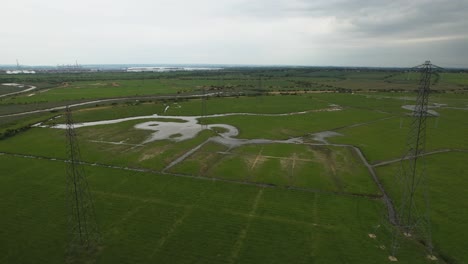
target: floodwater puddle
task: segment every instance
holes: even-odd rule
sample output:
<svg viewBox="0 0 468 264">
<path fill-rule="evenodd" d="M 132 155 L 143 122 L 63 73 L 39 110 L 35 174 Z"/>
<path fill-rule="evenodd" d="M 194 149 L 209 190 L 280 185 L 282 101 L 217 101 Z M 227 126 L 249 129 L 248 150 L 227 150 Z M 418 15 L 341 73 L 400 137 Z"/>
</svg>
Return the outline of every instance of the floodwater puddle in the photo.
<svg viewBox="0 0 468 264">
<path fill-rule="evenodd" d="M 324 132 L 320 132 L 312 134 L 313 138 L 313 140 L 324 143 L 324 144 L 328 144 L 328 141 L 325 139 L 329 137 L 342 136 L 342 134 L 332 131 L 322 131 Z"/>
<path fill-rule="evenodd" d="M 197 119 L 194 117 L 184 117 L 180 119 L 188 121 L 183 123 L 177 122 L 151 121 L 146 122 L 135 125 L 134 128 L 138 129 L 155 131 L 152 135 L 143 142 L 142 144 L 158 140 L 163 140 L 167 139 L 178 142 L 196 137 L 197 134 L 203 130 L 207 129 L 211 130 L 216 127 L 220 127 L 226 130 L 219 135 L 226 137 L 233 137 L 238 135 L 238 130 L 234 126 L 223 124 L 212 124 L 204 126 L 199 124 Z"/>
<path fill-rule="evenodd" d="M 134 125 L 135 129 L 154 131 L 142 144 L 160 140 L 169 140 L 177 142 L 194 138 L 203 130 L 211 130 L 216 131 L 217 135 L 209 140 L 231 147 L 235 147 L 247 144 L 292 143 L 302 143 L 302 138 L 294 138 L 286 140 L 252 139 L 240 139 L 236 138 L 239 133 L 238 129 L 232 125 L 224 124 L 212 124 L 204 125 L 199 123 L 199 118 L 206 118 L 232 116 L 236 115 L 251 116 L 281 116 L 300 115 L 320 111 L 336 111 L 341 109 L 334 106 L 328 109 L 324 109 L 291 113 L 273 114 L 234 113 L 207 115 L 209 116 L 169 116 L 154 114 L 155 115 L 132 117 L 110 120 L 97 121 L 80 123 L 75 123 L 73 127 L 77 128 L 101 125 L 115 124 L 127 121 L 145 119 L 154 119 Z M 60 129 L 66 129 L 66 124 L 57 124 L 50 127 Z M 35 127 L 49 127 L 48 126 L 36 123 Z"/>
<path fill-rule="evenodd" d="M 200 131 L 207 129 L 211 130 L 214 128 L 223 128 L 223 132 L 218 134 L 223 137 L 233 137 L 237 136 L 239 132 L 234 126 L 223 124 L 200 125 L 198 121 L 199 116 L 163 116 L 155 114 L 156 115 L 133 117 L 110 120 L 79 123 L 74 124 L 75 128 L 87 127 L 101 125 L 115 124 L 127 121 L 146 119 L 158 119 L 140 123 L 133 126 L 135 129 L 155 131 L 141 144 L 152 142 L 158 140 L 170 140 L 178 142 L 196 137 Z M 56 124 L 50 128 L 66 129 L 66 124 Z M 49 127 L 42 125 L 34 125 L 41 127 Z M 176 120 L 180 122 L 175 122 Z"/>
<path fill-rule="evenodd" d="M 414 111 L 416 107 L 416 105 L 403 105 L 402 108 L 406 110 Z M 427 114 L 429 114 L 429 116 L 438 116 L 441 115 L 437 112 L 433 110 L 429 109 L 427 110 Z M 436 105 L 432 106 L 428 106 L 428 108 L 438 108 L 441 106 L 439 105 Z"/>
</svg>

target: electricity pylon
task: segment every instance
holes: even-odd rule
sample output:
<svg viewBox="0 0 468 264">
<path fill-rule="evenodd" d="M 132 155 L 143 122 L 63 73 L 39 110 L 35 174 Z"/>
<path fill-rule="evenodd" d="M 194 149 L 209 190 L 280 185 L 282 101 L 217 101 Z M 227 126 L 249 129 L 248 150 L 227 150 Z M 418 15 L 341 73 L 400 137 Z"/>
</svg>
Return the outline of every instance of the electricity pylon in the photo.
<svg viewBox="0 0 468 264">
<path fill-rule="evenodd" d="M 81 162 L 80 152 L 76 137 L 71 109 L 67 106 L 66 109 L 66 129 L 67 151 L 69 160 L 66 165 L 67 171 L 67 189 L 66 194 L 67 198 L 68 220 L 68 237 L 67 262 L 74 263 L 88 262 L 94 253 L 97 252 L 100 240 L 100 235 L 97 224 L 95 214 L 94 207 L 88 184 L 85 175 Z"/>
<path fill-rule="evenodd" d="M 401 196 L 400 204 L 397 208 L 397 228 L 393 235 L 392 250 L 390 260 L 396 261 L 396 256 L 399 246 L 399 237 L 401 232 L 407 237 L 416 236 L 418 240 L 423 241 L 429 253 L 428 258 L 435 259 L 433 255 L 433 248 L 431 230 L 431 225 L 429 215 L 429 200 L 427 188 L 427 178 L 424 157 L 426 142 L 426 122 L 428 115 L 428 100 L 430 92 L 431 76 L 437 66 L 432 65 L 430 61 L 426 61 L 425 63 L 419 66 L 415 67 L 421 70 L 417 99 L 411 115 L 412 119 L 409 133 L 407 137 L 407 150 L 401 160 L 401 166 L 397 176 L 397 182 L 400 184 Z"/>
<path fill-rule="evenodd" d="M 206 92 L 204 87 L 202 87 L 202 91 L 201 106 L 201 118 L 204 118 L 206 115 L 206 105 L 207 97 Z M 201 127 L 202 129 L 206 129 L 207 125 L 203 123 L 205 122 L 200 120 Z"/>
</svg>

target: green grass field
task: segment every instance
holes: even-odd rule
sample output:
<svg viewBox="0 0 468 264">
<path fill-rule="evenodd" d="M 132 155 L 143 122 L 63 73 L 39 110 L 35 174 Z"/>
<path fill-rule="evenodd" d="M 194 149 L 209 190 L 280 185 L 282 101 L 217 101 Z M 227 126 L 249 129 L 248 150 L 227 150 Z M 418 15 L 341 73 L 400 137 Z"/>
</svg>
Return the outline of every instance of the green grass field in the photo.
<svg viewBox="0 0 468 264">
<path fill-rule="evenodd" d="M 227 147 L 213 143 L 208 143 L 181 163 L 169 170 L 172 172 L 192 175 L 194 172 L 199 176 L 227 179 L 238 181 L 272 184 L 279 186 L 289 186 L 314 190 L 320 190 L 343 193 L 374 194 L 379 193 L 369 174 L 352 149 L 335 147 L 281 144 L 249 145 L 237 148 L 229 152 Z"/>
<path fill-rule="evenodd" d="M 0 95 L 8 94 L 9 93 L 18 92 L 25 89 L 26 88 L 20 88 L 12 86 L 2 85 L 0 82 Z"/>
<path fill-rule="evenodd" d="M 331 263 L 381 263 L 387 260 L 387 252 L 379 248 L 379 243 L 384 243 L 387 238 L 371 239 L 367 235 L 372 228 L 370 224 L 378 221 L 382 208 L 381 202 L 364 198 L 340 196 L 209 181 L 124 171 L 85 166 L 95 203 L 96 211 L 104 245 L 98 256 L 97 263 L 145 263 L 154 261 L 168 263 Z M 1 218 L 5 228 L 1 230 L 0 243 L 2 247 L 2 262 L 31 263 L 44 262 L 61 264 L 64 260 L 66 217 L 64 198 L 65 182 L 63 162 L 19 158 L 2 155 L 0 159 L 3 173 L 1 179 L 2 193 L 1 206 L 10 212 Z M 402 253 L 402 263 L 425 263 L 423 253 L 417 244 L 408 240 Z"/>
<path fill-rule="evenodd" d="M 419 75 L 415 73 L 407 74 L 396 71 L 355 71 L 303 69 L 287 69 L 276 70 L 258 68 L 260 69 L 239 69 L 206 73 L 186 73 L 182 72 L 170 73 L 112 73 L 54 74 L 38 74 L 34 76 L 22 76 L 0 75 L 0 83 L 14 82 L 38 85 L 39 90 L 26 94 L 0 99 L 0 113 L 5 111 L 1 108 L 14 104 L 37 104 L 36 108 L 41 108 L 45 105 L 58 102 L 66 103 L 73 101 L 122 97 L 143 96 L 149 96 L 165 94 L 173 94 L 200 93 L 202 89 L 212 92 L 224 92 L 230 94 L 236 94 L 248 91 L 278 92 L 295 91 L 299 92 L 328 91 L 367 92 L 412 91 L 416 89 Z M 442 92 L 466 92 L 468 88 L 468 74 L 461 72 L 448 72 L 433 78 L 433 89 Z"/>
<path fill-rule="evenodd" d="M 201 116 L 201 99 L 150 99 L 138 101 L 98 103 L 73 109 L 73 119 L 78 123 L 159 114 L 149 119 L 139 119 L 112 124 L 76 128 L 83 166 L 88 179 L 102 238 L 102 246 L 90 263 L 391 263 L 388 259 L 394 227 L 389 224 L 382 191 L 370 172 L 376 171 L 377 179 L 397 206 L 400 194 L 394 179 L 403 152 L 411 118 L 401 105 L 414 104 L 415 93 L 382 92 L 389 89 L 414 89 L 416 74 L 402 77 L 391 72 L 359 72 L 290 70 L 271 71 L 225 73 L 223 80 L 216 74 L 169 73 L 156 78 L 152 75 L 64 75 L 51 87 L 42 86 L 37 95 L 9 97 L 0 102 L 0 114 L 28 111 L 50 105 L 100 98 L 197 92 L 203 87 L 214 91 L 218 88 L 232 91 L 255 90 L 259 74 L 263 74 L 263 86 L 276 95 L 211 97 L 206 102 L 206 116 L 197 119 L 205 125 L 224 124 L 234 126 L 240 133 L 230 140 L 243 143 L 238 146 L 214 141 L 226 128 L 205 129 L 196 123 L 197 135 L 193 138 L 178 142 L 172 138 L 144 143 L 154 131 L 135 129 L 135 125 L 149 121 L 182 122 L 176 116 Z M 45 124 L 51 125 L 64 123 L 63 110 L 19 116 L 0 117 L 0 133 L 5 136 L 0 139 L 0 225 L 0 263 L 64 263 L 67 244 L 66 169 L 67 159 L 65 130 L 30 126 L 50 118 Z M 464 187 L 468 181 L 466 163 L 468 148 L 467 95 L 462 92 L 467 83 L 464 74 L 446 73 L 439 78 L 437 85 L 447 87 L 447 93 L 431 94 L 430 103 L 446 104 L 435 109 L 441 116 L 427 119 L 427 151 L 444 151 L 427 156 L 433 237 L 437 262 L 428 260 L 423 245 L 411 237 L 401 240 L 397 263 L 467 263 L 468 257 L 463 240 L 468 236 L 465 212 L 467 196 Z M 352 89 L 354 93 L 316 93 L 281 95 L 275 92 L 332 89 L 338 87 Z M 319 140 L 312 134 L 330 130 L 340 135 Z M 52 76 L 16 76 L 26 82 L 36 78 L 52 83 Z"/>
<path fill-rule="evenodd" d="M 466 197 L 466 190 L 465 186 L 468 179 L 468 166 L 466 162 L 468 159 L 468 152 L 439 153 L 426 158 L 428 180 L 427 184 L 430 202 L 433 239 L 435 248 L 445 259 L 449 263 L 465 263 L 468 258 L 468 252 L 465 246 L 465 242 L 468 232 L 466 221 L 466 209 L 468 205 Z M 378 174 L 385 186 L 398 201 L 401 194 L 398 190 L 398 186 L 394 179 L 400 165 L 397 163 L 390 166 L 385 166 L 378 168 Z M 424 208 L 425 201 L 421 192 L 418 196 L 418 202 L 419 206 Z"/>
</svg>

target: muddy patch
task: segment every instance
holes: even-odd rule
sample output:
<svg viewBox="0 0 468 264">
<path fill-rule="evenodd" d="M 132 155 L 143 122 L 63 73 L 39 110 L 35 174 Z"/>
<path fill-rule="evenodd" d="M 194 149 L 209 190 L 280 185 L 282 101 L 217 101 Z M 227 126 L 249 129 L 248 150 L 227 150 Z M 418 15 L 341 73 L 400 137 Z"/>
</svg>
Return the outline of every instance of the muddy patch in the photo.
<svg viewBox="0 0 468 264">
<path fill-rule="evenodd" d="M 244 160 L 248 166 L 250 170 L 251 171 L 252 171 L 256 168 L 262 165 L 262 164 L 268 159 L 261 155 L 261 154 L 263 150 L 263 147 L 257 155 L 249 155 L 244 157 Z"/>
<path fill-rule="evenodd" d="M 343 184 L 342 180 L 338 174 L 339 174 L 336 159 L 336 154 L 331 150 L 327 148 L 323 147 L 324 148 L 312 149 L 312 150 L 317 161 L 324 166 L 327 176 L 331 179 L 335 186 L 339 191 L 343 191 Z"/>
<path fill-rule="evenodd" d="M 332 131 L 322 131 L 324 132 L 320 132 L 312 134 L 313 138 L 312 139 L 319 142 L 326 144 L 330 143 L 326 140 L 326 139 L 330 137 L 341 136 L 342 136 L 342 134 Z"/>
<path fill-rule="evenodd" d="M 81 123 L 75 123 L 73 127 L 77 128 L 102 125 L 113 124 L 134 120 L 147 119 L 152 120 L 134 125 L 134 129 L 149 130 L 154 132 L 149 137 L 141 143 L 143 144 L 159 140 L 169 140 L 177 142 L 194 138 L 203 130 L 211 130 L 219 135 L 210 139 L 213 142 L 232 148 L 248 144 L 269 144 L 274 143 L 297 144 L 303 143 L 303 138 L 291 138 L 287 140 L 251 139 L 240 139 L 236 138 L 239 133 L 238 129 L 233 126 L 225 124 L 217 124 L 201 125 L 198 120 L 201 116 L 168 116 L 153 114 L 155 115 L 131 117 L 111 120 L 96 121 Z M 239 113 L 217 114 L 204 117 L 247 116 L 281 116 L 300 115 L 315 111 L 317 110 L 279 114 L 263 114 Z M 66 124 L 60 124 L 49 126 L 37 123 L 36 127 L 48 127 L 62 129 L 66 129 Z"/>
<path fill-rule="evenodd" d="M 159 146 L 153 147 L 143 152 L 139 159 L 140 162 L 143 161 L 154 158 L 155 157 L 166 151 L 170 147 L 167 145 L 163 146 Z"/>
<path fill-rule="evenodd" d="M 437 112 L 433 110 L 429 109 L 430 108 L 439 108 L 439 106 L 428 106 L 427 114 L 425 115 L 430 116 L 439 116 L 441 115 Z M 406 110 L 409 110 L 413 112 L 415 111 L 416 105 L 403 105 L 402 108 Z"/>
</svg>

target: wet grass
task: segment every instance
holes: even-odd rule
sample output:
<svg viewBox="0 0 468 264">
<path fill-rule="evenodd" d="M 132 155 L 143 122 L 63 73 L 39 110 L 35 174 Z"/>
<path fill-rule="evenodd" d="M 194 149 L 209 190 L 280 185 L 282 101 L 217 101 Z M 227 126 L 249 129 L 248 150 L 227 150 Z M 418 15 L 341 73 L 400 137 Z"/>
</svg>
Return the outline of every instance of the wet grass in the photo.
<svg viewBox="0 0 468 264">
<path fill-rule="evenodd" d="M 320 191 L 372 195 L 380 194 L 367 170 L 351 148 L 327 146 L 323 147 L 289 144 L 249 145 L 231 149 L 214 143 L 207 143 L 190 157 L 172 168 L 169 172 L 246 182 L 244 184 L 143 173 L 91 166 L 86 167 L 97 208 L 105 245 L 96 263 L 145 263 L 152 262 L 175 263 L 261 263 L 386 263 L 391 238 L 388 230 L 379 232 L 377 240 L 368 237 L 383 220 L 385 209 L 381 201 L 370 197 L 320 193 Z M 409 121 L 400 107 L 405 102 L 393 95 L 375 93 L 368 96 L 333 94 L 224 98 L 208 99 L 207 109 L 210 114 L 235 112 L 282 113 L 319 109 L 334 104 L 342 106 L 344 110 L 332 112 L 313 112 L 301 115 L 279 116 L 232 116 L 203 119 L 206 123 L 229 124 L 240 129 L 239 138 L 258 138 L 281 139 L 306 136 L 307 142 L 311 133 L 333 129 L 344 136 L 328 138 L 329 142 L 357 145 L 368 159 L 373 162 L 400 157 L 403 152 Z M 50 161 L 0 155 L 0 207 L 4 213 L 0 222 L 4 227 L 0 232 L 0 263 L 62 263 L 65 244 L 65 205 L 64 198 L 65 168 L 62 161 Z M 161 170 L 177 158 L 215 135 L 215 131 L 203 131 L 193 139 L 176 143 L 166 140 L 140 145 L 152 132 L 134 129 L 134 125 L 148 120 L 135 120 L 116 124 L 81 128 L 77 129 L 82 158 L 86 162 L 157 170 Z M 468 236 L 464 222 L 466 173 L 464 153 L 429 156 L 429 175 L 435 174 L 432 190 L 435 246 L 448 262 L 461 263 L 467 259 L 463 239 Z M 201 109 L 200 100 L 187 101 L 108 105 L 75 111 L 74 117 L 77 122 L 102 120 L 160 113 L 169 105 L 168 115 L 198 115 Z M 32 128 L 7 139 L 0 140 L 0 151 L 65 159 L 66 155 L 64 131 L 58 129 Z M 438 121 L 428 119 L 427 150 L 446 148 L 468 149 L 466 110 L 438 109 L 441 114 Z M 404 240 L 398 259 L 400 263 L 427 263 L 422 247 L 414 241 Z M 393 198 L 397 196 L 391 181 L 395 166 L 378 167 L 378 174 Z M 437 100 L 462 105 L 464 98 L 440 95 Z M 346 127 L 388 117 L 393 118 L 353 127 Z M 304 188 L 309 191 L 288 190 L 287 186 Z M 252 186 L 247 183 L 264 184 L 269 187 Z"/>
<path fill-rule="evenodd" d="M 115 97 L 140 96 L 159 94 L 175 94 L 189 87 L 182 85 L 176 85 L 172 82 L 167 80 L 117 80 L 115 81 L 96 81 L 74 82 L 66 84 L 62 84 L 32 96 L 19 95 L 8 100 L 4 100 L 4 103 L 25 103 L 38 102 L 71 101 L 85 99 L 99 99 Z"/>
<path fill-rule="evenodd" d="M 246 145 L 229 150 L 224 146 L 213 143 L 208 143 L 181 163 L 172 168 L 171 172 L 200 175 L 201 176 L 233 180 L 281 186 L 290 186 L 307 189 L 349 193 L 368 194 L 378 194 L 378 191 L 367 170 L 351 148 L 323 146 L 313 146 L 289 144 Z"/>
<path fill-rule="evenodd" d="M 354 198 L 276 189 L 267 189 L 239 184 L 206 181 L 85 166 L 95 203 L 97 218 L 102 235 L 102 249 L 98 254 L 96 263 L 145 263 L 157 261 L 167 263 L 189 263 L 193 262 L 214 263 L 234 262 L 243 263 L 301 263 L 313 261 L 323 263 L 381 263 L 386 260 L 388 253 L 378 248 L 378 242 L 368 238 L 369 224 L 377 220 L 382 209 L 381 202 L 358 197 Z M 3 263 L 35 263 L 40 262 L 63 263 L 66 244 L 66 224 L 64 163 L 57 161 L 34 160 L 1 155 L 0 169 L 4 172 L 0 177 L 1 195 L 0 204 L 8 213 L 1 217 L 0 250 Z M 406 253 L 400 258 L 400 263 L 426 263 L 423 252 L 413 241 L 404 241 L 403 248 Z M 333 245 L 340 253 L 328 250 Z"/>
<path fill-rule="evenodd" d="M 349 98 L 350 93 L 399 91 L 393 94 L 404 96 L 413 96 L 418 83 L 418 74 L 405 74 L 395 71 L 350 71 L 323 69 L 268 69 L 239 69 L 214 72 L 137 73 L 110 73 L 106 72 L 71 74 L 36 74 L 32 76 L 15 76 L 0 74 L 0 83 L 7 82 L 25 83 L 38 86 L 39 90 L 34 92 L 34 96 L 20 95 L 0 99 L 0 113 L 10 113 L 19 112 L 24 110 L 45 109 L 53 106 L 71 104 L 72 102 L 87 101 L 106 98 L 141 97 L 168 94 L 189 94 L 196 93 L 200 94 L 202 89 L 212 92 L 220 92 L 231 95 L 262 93 L 272 92 L 276 94 L 291 92 L 295 93 L 310 92 L 347 92 L 340 95 L 344 98 Z M 437 91 L 461 94 L 466 94 L 468 87 L 468 74 L 451 72 L 442 73 L 432 88 Z M 370 104 L 366 103 L 358 107 L 367 107 L 373 103 L 369 100 Z M 381 99 L 380 104 L 389 102 Z M 461 105 L 466 108 L 466 103 Z"/>
<path fill-rule="evenodd" d="M 206 115 L 214 114 L 233 113 L 247 113 L 270 114 L 279 114 L 329 108 L 329 103 L 321 101 L 316 97 L 311 95 L 284 95 L 282 96 L 267 96 L 249 97 L 227 98 L 209 98 L 206 102 Z M 201 115 L 201 100 L 193 100 L 185 103 L 179 103 L 180 107 L 170 107 L 167 112 L 168 115 Z"/>
<path fill-rule="evenodd" d="M 431 155 L 426 157 L 426 165 L 427 185 L 430 202 L 430 212 L 432 228 L 433 240 L 435 251 L 442 255 L 448 263 L 464 263 L 468 258 L 468 253 L 466 249 L 466 239 L 468 236 L 468 223 L 466 222 L 467 214 L 465 209 L 468 208 L 468 203 L 466 197 L 466 185 L 468 182 L 468 153 L 455 153 L 457 152 Z M 377 168 L 379 177 L 394 200 L 398 204 L 400 200 L 401 194 L 398 190 L 398 185 L 395 177 L 401 164 L 397 163 L 395 164 Z M 423 213 L 425 209 L 424 189 L 419 188 L 417 194 L 417 207 Z"/>
<path fill-rule="evenodd" d="M 398 116 L 391 119 L 381 121 L 363 126 L 348 128 L 338 130 L 343 136 L 330 138 L 329 141 L 335 143 L 353 144 L 361 148 L 369 161 L 374 162 L 390 159 L 400 158 L 403 154 L 406 148 L 406 139 L 410 129 L 412 118 L 408 116 Z M 435 109 L 440 113 L 440 117 L 432 117 L 427 119 L 427 151 L 449 148 L 458 149 L 468 149 L 468 142 L 467 137 L 468 129 L 468 125 L 466 117 L 467 111 L 447 109 Z"/>
<path fill-rule="evenodd" d="M 327 111 L 285 116 L 231 116 L 211 118 L 203 118 L 204 122 L 211 124 L 227 124 L 232 125 L 239 129 L 239 138 L 244 138 L 251 139 L 255 138 L 278 139 L 286 139 L 294 137 L 306 136 L 309 134 L 323 131 L 332 130 L 345 126 L 363 122 L 370 121 L 390 116 L 387 114 L 367 110 L 353 109 L 345 109 L 340 111 Z"/>
<path fill-rule="evenodd" d="M 3 85 L 0 82 L 0 95 L 2 95 L 15 92 L 19 92 L 26 89 L 25 87 L 21 88 L 15 86 L 11 86 Z"/>
<path fill-rule="evenodd" d="M 141 120 L 135 120 L 109 125 L 105 125 L 90 127 L 85 127 L 77 129 L 78 139 L 81 149 L 82 161 L 93 163 L 99 163 L 127 167 L 137 167 L 150 169 L 161 170 L 171 162 L 189 150 L 200 144 L 214 134 L 214 132 L 207 130 L 200 132 L 197 138 L 184 141 L 175 144 L 171 140 L 157 141 L 142 145 L 140 144 L 151 135 L 151 131 L 135 129 L 134 125 L 141 122 Z M 66 130 L 47 128 L 31 128 L 31 129 L 7 140 L 0 140 L 0 151 L 3 152 L 15 153 L 65 159 L 67 158 L 65 146 L 66 140 L 64 132 Z"/>
<path fill-rule="evenodd" d="M 270 114 L 280 114 L 329 108 L 328 102 L 322 102 L 319 98 L 303 95 L 305 96 L 278 96 L 248 97 L 208 98 L 206 105 L 206 115 L 230 113 L 247 113 Z M 192 100 L 156 100 L 151 102 L 135 103 L 124 103 L 105 105 L 99 107 L 77 110 L 74 114 L 74 119 L 78 122 L 84 122 L 113 119 L 156 114 L 174 116 L 180 115 L 185 116 L 201 116 L 201 99 L 194 99 Z"/>
</svg>

